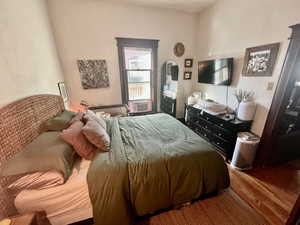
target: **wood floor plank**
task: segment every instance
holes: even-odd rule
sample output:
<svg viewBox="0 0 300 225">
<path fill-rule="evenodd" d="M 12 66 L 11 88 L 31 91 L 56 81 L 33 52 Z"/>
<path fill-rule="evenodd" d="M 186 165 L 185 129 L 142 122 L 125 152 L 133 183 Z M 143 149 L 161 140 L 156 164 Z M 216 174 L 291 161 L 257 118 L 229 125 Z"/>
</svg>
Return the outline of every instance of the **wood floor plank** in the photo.
<svg viewBox="0 0 300 225">
<path fill-rule="evenodd" d="M 198 201 L 186 207 L 180 209 L 176 209 L 153 216 L 140 222 L 138 225 L 242 225 L 270 225 L 267 221 L 239 197 L 237 195 L 234 191 L 229 188 L 218 195 L 217 196 L 201 200 Z"/>
<path fill-rule="evenodd" d="M 246 172 L 242 172 L 229 168 L 231 179 L 231 188 L 244 200 L 259 213 L 263 215 L 270 224 L 279 225 L 284 225 L 300 191 L 300 169 L 287 164 L 265 168 L 258 168 Z"/>
<path fill-rule="evenodd" d="M 203 208 L 200 203 L 196 203 L 194 204 L 183 208 L 183 213 L 186 219 L 190 224 L 194 224 L 209 225 L 213 224 L 213 223 L 203 209 Z M 190 215 L 195 215 L 191 217 Z"/>
<path fill-rule="evenodd" d="M 232 193 L 229 194 L 231 195 L 224 195 L 220 196 L 221 203 L 222 201 L 223 206 L 228 212 L 232 218 L 233 220 L 237 222 L 237 224 L 250 225 L 256 224 L 259 225 L 269 225 L 269 224 L 264 218 L 264 217 L 259 214 L 254 210 L 245 202 L 231 189 L 227 190 Z"/>
</svg>

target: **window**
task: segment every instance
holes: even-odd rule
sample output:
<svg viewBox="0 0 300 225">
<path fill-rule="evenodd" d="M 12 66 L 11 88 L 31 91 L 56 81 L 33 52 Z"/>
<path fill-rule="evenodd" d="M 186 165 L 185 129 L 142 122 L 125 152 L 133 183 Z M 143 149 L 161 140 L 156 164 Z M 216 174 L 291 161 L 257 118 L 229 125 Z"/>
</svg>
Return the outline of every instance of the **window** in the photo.
<svg viewBox="0 0 300 225">
<path fill-rule="evenodd" d="M 130 48 L 124 48 L 125 64 L 125 69 L 127 77 L 128 87 L 128 101 L 143 100 L 151 100 L 151 84 L 152 62 L 152 53 L 151 49 L 135 48 Z"/>
<path fill-rule="evenodd" d="M 122 38 L 117 38 L 119 55 L 120 72 L 122 95 L 123 104 L 128 104 L 131 113 L 137 113 L 156 112 L 156 93 L 157 53 L 157 40 L 134 39 Z"/>
</svg>

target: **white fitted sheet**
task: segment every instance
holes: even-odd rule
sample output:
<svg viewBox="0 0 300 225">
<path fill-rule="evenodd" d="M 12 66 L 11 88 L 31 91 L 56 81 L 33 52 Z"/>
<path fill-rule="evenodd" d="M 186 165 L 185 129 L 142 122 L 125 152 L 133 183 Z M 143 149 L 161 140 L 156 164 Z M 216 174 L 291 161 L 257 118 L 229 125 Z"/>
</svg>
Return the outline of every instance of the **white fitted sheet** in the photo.
<svg viewBox="0 0 300 225">
<path fill-rule="evenodd" d="M 18 194 L 15 200 L 15 205 L 19 213 L 23 214 L 26 213 L 40 211 L 45 211 L 52 225 L 65 225 L 89 218 L 93 217 L 92 211 L 92 207 L 89 196 L 87 182 L 86 178 L 88 169 L 91 162 L 83 159 L 77 161 L 75 164 L 71 175 L 65 184 L 46 189 L 38 190 L 24 190 Z"/>
</svg>

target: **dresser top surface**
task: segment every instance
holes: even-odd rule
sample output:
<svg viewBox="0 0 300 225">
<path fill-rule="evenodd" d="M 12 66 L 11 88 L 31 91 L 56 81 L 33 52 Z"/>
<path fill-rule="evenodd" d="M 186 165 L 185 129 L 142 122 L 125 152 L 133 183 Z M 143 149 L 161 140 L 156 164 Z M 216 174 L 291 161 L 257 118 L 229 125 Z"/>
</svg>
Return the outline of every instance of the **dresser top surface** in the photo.
<svg viewBox="0 0 300 225">
<path fill-rule="evenodd" d="M 229 118 L 225 115 L 227 114 L 213 115 L 208 113 L 198 108 L 193 107 L 193 105 L 187 105 L 188 108 L 191 108 L 200 112 L 201 112 L 201 115 L 206 116 L 213 118 L 217 118 L 219 120 L 223 121 L 225 123 L 229 123 L 237 125 L 244 124 L 250 124 L 253 122 L 251 121 L 243 121 L 236 118 L 234 119 L 227 119 Z"/>
</svg>

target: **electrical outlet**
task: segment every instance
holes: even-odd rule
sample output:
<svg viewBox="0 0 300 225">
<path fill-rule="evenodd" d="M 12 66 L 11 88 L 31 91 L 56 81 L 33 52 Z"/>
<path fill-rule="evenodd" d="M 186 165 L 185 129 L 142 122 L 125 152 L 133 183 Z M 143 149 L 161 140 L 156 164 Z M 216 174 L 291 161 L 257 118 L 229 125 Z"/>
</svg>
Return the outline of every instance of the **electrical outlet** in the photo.
<svg viewBox="0 0 300 225">
<path fill-rule="evenodd" d="M 274 82 L 268 82 L 266 90 L 268 91 L 272 91 L 274 86 Z"/>
</svg>

